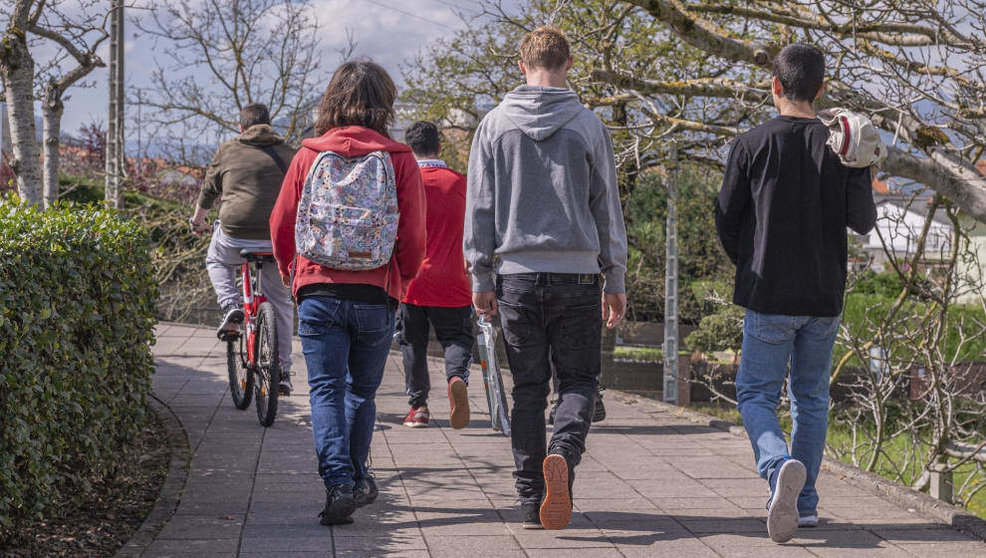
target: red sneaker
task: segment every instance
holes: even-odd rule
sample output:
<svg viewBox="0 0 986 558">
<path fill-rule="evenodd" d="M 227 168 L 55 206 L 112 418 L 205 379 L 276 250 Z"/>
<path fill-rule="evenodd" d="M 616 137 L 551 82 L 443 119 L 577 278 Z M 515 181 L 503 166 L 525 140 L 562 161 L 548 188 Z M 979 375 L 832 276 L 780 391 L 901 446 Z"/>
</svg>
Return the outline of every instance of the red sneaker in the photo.
<svg viewBox="0 0 986 558">
<path fill-rule="evenodd" d="M 402 423 L 406 426 L 413 428 L 424 428 L 428 426 L 429 420 L 429 412 L 427 406 L 423 406 L 416 409 L 412 407 Z"/>
<path fill-rule="evenodd" d="M 462 429 L 468 425 L 470 418 L 470 412 L 466 385 L 462 378 L 455 376 L 448 382 L 448 394 L 450 405 L 450 409 L 449 422 L 453 429 Z"/>
</svg>

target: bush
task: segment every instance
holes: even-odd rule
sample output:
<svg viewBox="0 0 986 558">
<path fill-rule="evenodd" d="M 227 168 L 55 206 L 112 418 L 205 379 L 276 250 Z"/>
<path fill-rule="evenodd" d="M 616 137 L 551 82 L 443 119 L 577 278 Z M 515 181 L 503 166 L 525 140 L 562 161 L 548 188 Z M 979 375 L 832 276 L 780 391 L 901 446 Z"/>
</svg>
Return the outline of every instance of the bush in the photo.
<svg viewBox="0 0 986 558">
<path fill-rule="evenodd" d="M 121 221 L 112 211 L 61 207 L 46 212 L 20 205 L 14 200 L 0 200 L 0 351 L 0 409 L 0 542 L 6 531 L 26 519 L 40 517 L 57 493 L 63 497 L 86 488 L 89 480 L 112 474 L 117 450 L 142 427 L 145 420 L 145 399 L 151 384 L 154 314 L 157 295 L 146 232 L 134 222 Z"/>
<path fill-rule="evenodd" d="M 733 305 L 729 305 L 722 308 L 718 313 L 706 316 L 702 318 L 697 329 L 688 336 L 685 341 L 689 348 L 708 354 L 720 351 L 738 351 L 742 348 L 744 308 Z"/>
<path fill-rule="evenodd" d="M 986 354 L 986 340 L 980 333 L 986 322 L 986 315 L 982 307 L 953 304 L 948 309 L 948 325 L 941 349 L 947 360 L 953 359 L 957 362 L 982 360 Z M 889 314 L 895 299 L 879 294 L 863 294 L 852 292 L 847 295 L 841 321 L 851 337 L 865 341 L 871 339 L 879 326 Z M 925 320 L 930 306 L 927 302 L 907 300 L 898 312 L 888 336 L 893 337 L 893 332 L 918 329 Z M 913 348 L 908 345 L 909 341 L 905 340 L 885 349 L 891 350 L 895 361 L 906 361 L 912 357 Z M 850 349 L 838 341 L 834 350 L 836 363 Z M 864 366 L 854 355 L 848 362 L 855 366 Z"/>
</svg>

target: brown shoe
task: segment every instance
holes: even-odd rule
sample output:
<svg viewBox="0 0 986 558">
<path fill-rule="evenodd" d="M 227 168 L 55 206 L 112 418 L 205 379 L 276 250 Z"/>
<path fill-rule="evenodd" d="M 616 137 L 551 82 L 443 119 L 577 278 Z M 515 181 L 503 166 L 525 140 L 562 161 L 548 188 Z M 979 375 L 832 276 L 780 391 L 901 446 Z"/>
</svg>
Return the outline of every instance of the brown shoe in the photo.
<svg viewBox="0 0 986 558">
<path fill-rule="evenodd" d="M 543 474 L 545 482 L 546 493 L 540 509 L 540 520 L 544 528 L 548 530 L 558 530 L 563 529 L 571 522 L 572 508 L 572 501 L 569 486 L 569 471 L 567 462 L 562 455 L 554 454 L 548 454 L 543 463 Z"/>
<path fill-rule="evenodd" d="M 462 378 L 455 376 L 448 382 L 448 394 L 450 405 L 450 409 L 449 422 L 453 429 L 462 429 L 468 425 L 470 418 L 470 412 L 466 385 Z"/>
</svg>

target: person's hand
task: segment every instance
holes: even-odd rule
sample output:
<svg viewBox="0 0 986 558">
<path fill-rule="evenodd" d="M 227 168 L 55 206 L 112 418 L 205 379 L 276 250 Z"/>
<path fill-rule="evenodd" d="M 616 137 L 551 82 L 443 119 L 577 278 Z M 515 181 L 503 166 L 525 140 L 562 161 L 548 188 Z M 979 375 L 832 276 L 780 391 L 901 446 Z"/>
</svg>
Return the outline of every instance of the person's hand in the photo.
<svg viewBox="0 0 986 558">
<path fill-rule="evenodd" d="M 484 319 L 488 322 L 492 322 L 492 317 L 498 314 L 498 306 L 494 290 L 485 292 L 473 293 L 473 305 L 478 313 L 484 316 Z"/>
<path fill-rule="evenodd" d="M 288 275 L 281 275 L 282 284 L 286 287 L 289 288 L 291 287 L 291 277 Z"/>
<path fill-rule="evenodd" d="M 212 227 L 202 219 L 197 220 L 194 216 L 189 219 L 189 223 L 192 229 L 192 233 L 197 237 L 201 237 L 205 232 L 210 232 L 212 229 Z"/>
<path fill-rule="evenodd" d="M 604 293 L 602 300 L 602 318 L 606 323 L 607 328 L 612 329 L 622 322 L 625 313 L 627 301 L 625 293 Z"/>
</svg>

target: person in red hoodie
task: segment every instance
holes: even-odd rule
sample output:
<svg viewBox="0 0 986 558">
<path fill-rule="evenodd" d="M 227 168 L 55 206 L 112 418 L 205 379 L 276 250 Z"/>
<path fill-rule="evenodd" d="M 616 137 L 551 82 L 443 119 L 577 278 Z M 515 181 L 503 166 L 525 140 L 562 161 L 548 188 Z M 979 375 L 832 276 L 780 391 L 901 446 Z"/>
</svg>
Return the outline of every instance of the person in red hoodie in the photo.
<svg viewBox="0 0 986 558">
<path fill-rule="evenodd" d="M 378 488 L 366 469 L 376 413 L 375 399 L 394 334 L 396 307 L 423 262 L 426 246 L 425 195 L 418 166 L 409 147 L 390 138 L 387 129 L 393 121 L 396 86 L 383 68 L 367 59 L 344 63 L 335 72 L 322 99 L 315 128 L 320 137 L 306 139 L 291 162 L 270 219 L 273 250 L 283 282 L 289 284 L 298 303 L 299 333 L 307 366 L 313 431 L 319 471 L 326 489 L 326 504 L 320 515 L 322 525 L 351 523 L 354 510 L 375 500 Z M 349 259 L 333 266 L 316 263 L 301 253 L 312 255 L 310 244 L 295 245 L 305 231 L 330 231 L 329 235 L 318 239 L 319 257 L 345 244 Z M 357 251 L 352 247 L 371 245 L 393 233 L 396 224 L 396 240 L 390 245 L 374 248 L 373 256 L 393 248 L 389 262 L 372 269 L 353 269 L 355 260 L 369 257 L 370 252 Z M 360 220 L 353 217 L 354 204 L 364 199 L 378 202 L 382 194 L 369 191 L 392 192 L 396 184 L 396 207 L 387 206 L 390 221 L 379 211 L 365 210 Z M 374 181 L 362 180 L 358 168 L 378 168 Z M 340 203 L 327 207 L 317 207 L 312 197 L 320 195 Z M 338 181 L 338 171 L 357 169 L 341 179 L 356 177 L 358 192 L 351 182 Z M 336 220 L 325 218 L 325 211 L 335 212 Z M 319 184 L 323 189 L 313 194 L 311 184 Z"/>
<path fill-rule="evenodd" d="M 455 429 L 462 429 L 469 423 L 470 413 L 467 392 L 468 375 L 474 342 L 471 286 L 466 270 L 463 252 L 463 233 L 465 210 L 466 177 L 452 170 L 438 157 L 441 150 L 440 130 L 431 122 L 419 121 L 408 127 L 405 138 L 418 161 L 425 187 L 427 203 L 427 244 L 426 257 L 419 274 L 411 284 L 398 312 L 397 321 L 397 337 L 401 346 L 410 409 L 403 425 L 416 428 L 427 427 L 429 419 L 427 401 L 430 384 L 427 362 L 427 351 L 430 327 L 434 327 L 437 339 L 444 351 L 447 392 L 450 404 L 449 423 Z"/>
</svg>

